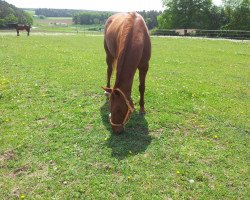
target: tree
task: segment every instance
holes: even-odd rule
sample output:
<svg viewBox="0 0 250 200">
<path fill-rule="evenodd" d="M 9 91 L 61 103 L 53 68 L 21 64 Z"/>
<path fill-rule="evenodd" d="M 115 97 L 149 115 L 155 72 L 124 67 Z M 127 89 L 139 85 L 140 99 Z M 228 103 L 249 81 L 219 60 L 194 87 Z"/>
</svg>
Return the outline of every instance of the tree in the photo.
<svg viewBox="0 0 250 200">
<path fill-rule="evenodd" d="M 143 10 L 145 11 L 138 12 L 144 19 L 146 23 L 148 28 L 151 29 L 152 29 L 158 26 L 158 22 L 157 17 L 162 13 L 157 11 L 151 10 L 152 11 L 147 11 Z"/>
<path fill-rule="evenodd" d="M 211 30 L 215 30 L 219 29 L 224 26 L 227 22 L 227 18 L 225 14 L 225 12 L 223 8 L 224 7 L 220 7 L 213 5 L 211 9 L 210 8 L 209 19 L 210 19 L 209 28 Z"/>
<path fill-rule="evenodd" d="M 166 8 L 166 11 L 164 12 L 162 17 L 166 17 L 167 23 L 171 25 L 171 28 L 186 28 L 184 29 L 191 28 L 208 28 L 209 22 L 210 21 L 209 16 L 210 10 L 212 6 L 212 0 L 163 0 L 163 3 Z"/>
<path fill-rule="evenodd" d="M 33 22 L 33 19 L 29 14 L 18 8 L 12 5 L 7 3 L 8 2 L 2 1 L 0 0 L 0 28 L 9 26 L 7 25 L 11 23 L 15 23 L 30 24 L 30 26 Z"/>
<path fill-rule="evenodd" d="M 227 18 L 227 22 L 225 26 L 224 27 L 225 29 L 242 30 L 250 30 L 250 1 L 248 0 L 224 0 L 223 3 L 225 11 L 225 13 Z"/>
<path fill-rule="evenodd" d="M 172 17 L 171 13 L 165 10 L 162 14 L 157 17 L 158 24 L 158 28 L 163 29 L 170 29 L 175 26 L 172 25 Z"/>
</svg>

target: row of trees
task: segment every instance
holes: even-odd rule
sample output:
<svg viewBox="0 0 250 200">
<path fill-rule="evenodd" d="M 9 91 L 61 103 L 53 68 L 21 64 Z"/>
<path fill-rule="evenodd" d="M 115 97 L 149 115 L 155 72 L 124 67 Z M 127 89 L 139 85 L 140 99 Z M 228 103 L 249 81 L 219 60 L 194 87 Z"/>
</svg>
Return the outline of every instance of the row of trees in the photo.
<svg viewBox="0 0 250 200">
<path fill-rule="evenodd" d="M 4 28 L 8 27 L 8 25 L 13 23 L 28 24 L 30 25 L 33 24 L 33 20 L 31 16 L 27 13 L 22 10 L 17 8 L 13 5 L 7 3 L 7 2 L 0 0 L 0 28 Z"/>
<path fill-rule="evenodd" d="M 76 24 L 81 24 L 81 25 L 85 24 L 89 25 L 90 24 L 104 24 L 108 17 L 115 13 L 112 12 L 82 12 L 78 13 L 75 13 L 73 16 L 73 22 Z M 153 28 L 157 27 L 158 23 L 157 20 L 157 16 L 162 13 L 161 12 L 155 11 L 141 11 L 143 12 L 139 12 L 143 17 L 145 19 L 147 26 L 148 24 L 149 29 L 153 29 Z"/>
<path fill-rule="evenodd" d="M 42 8 L 38 8 L 40 9 L 35 9 L 35 15 L 49 17 L 71 17 L 76 13 L 81 12 L 81 10 L 64 9 L 56 9 Z"/>
<path fill-rule="evenodd" d="M 198 29 L 219 29 L 250 30 L 250 0 L 223 0 L 223 6 L 217 6 L 212 3 L 212 0 L 163 0 L 163 5 L 167 8 L 162 14 L 158 16 L 158 27 L 162 29 L 181 29 L 179 28 L 187 29 L 191 28 Z"/>
<path fill-rule="evenodd" d="M 208 29 L 213 30 L 217 29 L 228 30 L 250 30 L 250 0 L 223 0 L 223 6 L 218 6 L 214 5 L 211 0 L 162 0 L 163 4 L 165 7 L 165 11 L 161 12 L 155 11 L 145 11 L 139 12 L 144 18 L 149 29 L 157 27 L 161 29 Z M 40 16 L 53 17 L 72 17 L 73 22 L 76 24 L 99 24 L 103 25 L 109 16 L 113 14 L 113 12 L 99 12 L 64 9 L 36 9 L 35 14 Z M 33 19 L 29 14 L 4 1 L 0 0 L 0 27 L 5 27 L 10 23 L 18 23 L 33 24 Z"/>
<path fill-rule="evenodd" d="M 104 24 L 105 22 L 108 18 L 110 16 L 114 13 L 110 12 L 78 12 L 80 13 L 75 13 L 73 16 L 73 22 L 76 24 L 86 25 L 95 24 Z"/>
</svg>

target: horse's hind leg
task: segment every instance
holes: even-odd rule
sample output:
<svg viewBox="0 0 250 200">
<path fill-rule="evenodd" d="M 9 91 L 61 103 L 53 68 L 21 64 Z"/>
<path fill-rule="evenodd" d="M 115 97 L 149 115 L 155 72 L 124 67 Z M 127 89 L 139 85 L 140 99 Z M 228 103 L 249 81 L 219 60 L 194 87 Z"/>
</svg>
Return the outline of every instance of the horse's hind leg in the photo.
<svg viewBox="0 0 250 200">
<path fill-rule="evenodd" d="M 148 69 L 149 64 L 147 63 L 145 64 L 140 66 L 139 69 L 139 79 L 140 83 L 139 87 L 140 95 L 140 112 L 141 114 L 145 114 L 146 112 L 144 106 L 144 99 L 145 85 L 145 81 Z"/>
<path fill-rule="evenodd" d="M 17 30 L 17 36 L 19 36 L 19 30 Z"/>
</svg>

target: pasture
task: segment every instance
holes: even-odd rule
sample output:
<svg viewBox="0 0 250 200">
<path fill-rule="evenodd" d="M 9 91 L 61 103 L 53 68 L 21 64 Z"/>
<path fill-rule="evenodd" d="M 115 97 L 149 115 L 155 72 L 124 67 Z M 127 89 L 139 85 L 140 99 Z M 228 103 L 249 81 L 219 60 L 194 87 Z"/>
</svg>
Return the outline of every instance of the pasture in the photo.
<svg viewBox="0 0 250 200">
<path fill-rule="evenodd" d="M 144 118 L 137 113 L 139 108 L 138 73 L 135 77 L 133 87 L 133 97 L 137 110 L 133 115 L 126 127 L 126 132 L 121 135 L 112 134 L 111 127 L 108 121 L 108 103 L 101 87 L 106 85 L 106 67 L 102 36 L 66 35 L 40 35 L 32 34 L 29 38 L 23 32 L 19 38 L 13 35 L 0 35 L 0 199 L 163 199 L 249 199 L 249 114 L 250 42 L 237 41 L 176 38 L 152 38 L 152 55 L 149 72 L 146 81 L 145 106 L 147 113 Z"/>
<path fill-rule="evenodd" d="M 42 32 L 46 33 L 51 32 L 70 33 L 75 33 L 94 34 L 99 34 L 99 35 L 103 34 L 103 31 L 100 31 L 105 27 L 102 25 L 97 24 L 89 25 L 82 25 L 76 24 L 78 25 L 73 24 L 72 17 L 48 17 L 44 19 L 42 19 L 34 18 L 34 23 L 31 30 L 35 33 L 38 32 L 38 33 Z"/>
</svg>

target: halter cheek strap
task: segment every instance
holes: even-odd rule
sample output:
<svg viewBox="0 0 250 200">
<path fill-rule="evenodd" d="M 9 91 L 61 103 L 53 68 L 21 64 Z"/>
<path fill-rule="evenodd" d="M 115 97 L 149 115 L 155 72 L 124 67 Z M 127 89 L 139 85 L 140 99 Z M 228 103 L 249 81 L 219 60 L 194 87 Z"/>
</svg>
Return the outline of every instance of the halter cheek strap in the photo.
<svg viewBox="0 0 250 200">
<path fill-rule="evenodd" d="M 132 112 L 133 114 L 134 109 L 130 104 L 130 102 L 127 98 L 125 94 L 118 88 L 114 88 L 112 92 L 116 90 L 116 91 L 120 92 L 123 97 L 128 108 L 128 110 L 124 119 L 122 123 L 120 124 L 116 124 L 112 122 L 111 117 L 110 118 L 110 122 L 112 126 L 118 126 L 116 127 L 120 126 L 124 126 L 128 121 L 129 116 Z"/>
</svg>

